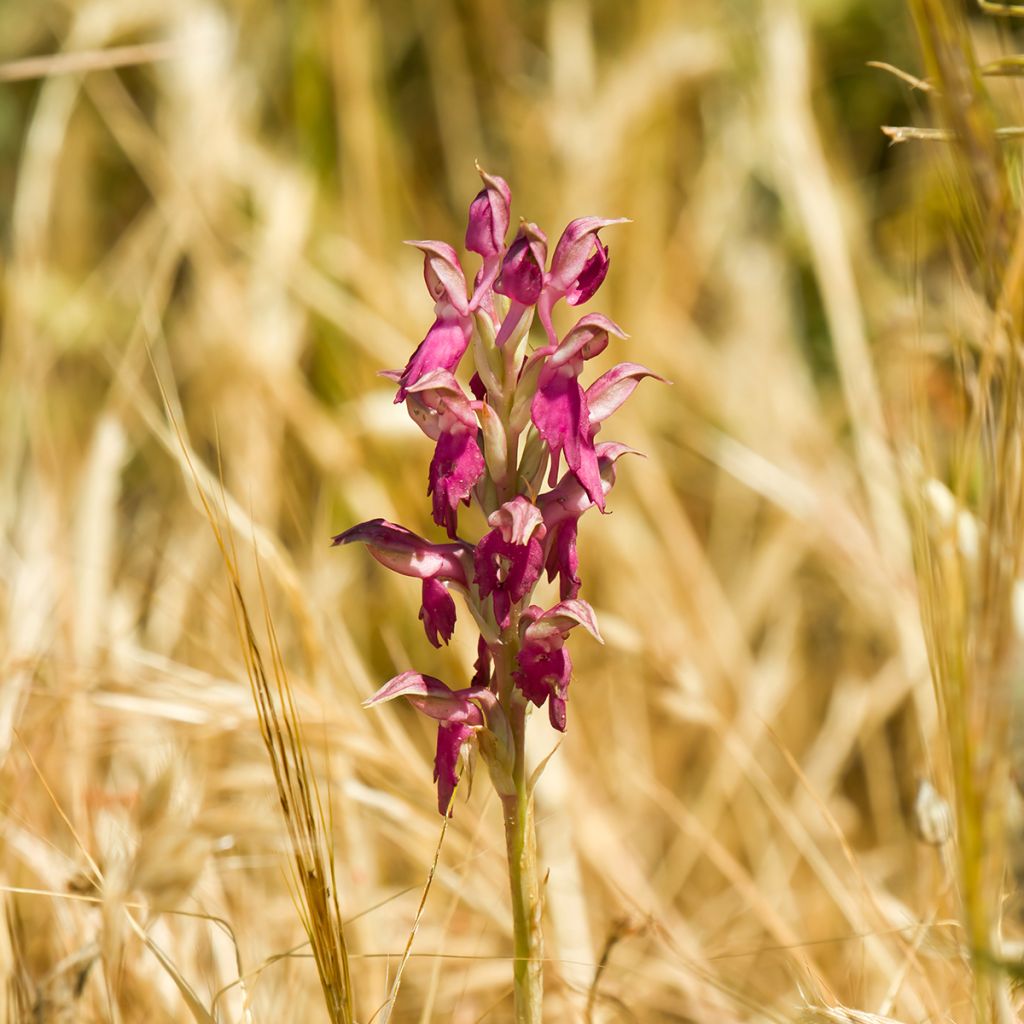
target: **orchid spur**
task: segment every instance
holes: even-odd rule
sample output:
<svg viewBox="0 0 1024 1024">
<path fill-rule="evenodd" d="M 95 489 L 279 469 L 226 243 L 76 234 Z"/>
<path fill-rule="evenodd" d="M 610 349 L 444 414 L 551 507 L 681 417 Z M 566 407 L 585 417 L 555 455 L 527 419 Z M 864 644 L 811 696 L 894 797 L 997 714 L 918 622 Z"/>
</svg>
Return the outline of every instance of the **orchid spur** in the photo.
<svg viewBox="0 0 1024 1024">
<path fill-rule="evenodd" d="M 456 592 L 478 629 L 477 656 L 469 685 L 454 689 L 435 677 L 409 670 L 394 677 L 364 703 L 370 708 L 401 698 L 438 723 L 434 770 L 440 813 L 450 815 L 463 755 L 475 747 L 486 765 L 504 810 L 513 916 L 516 1020 L 536 1024 L 541 1020 L 542 987 L 539 878 L 536 864 L 531 780 L 526 771 L 525 732 L 530 709 L 546 706 L 551 727 L 566 731 L 572 662 L 566 642 L 577 625 L 601 642 L 596 614 L 582 597 L 577 544 L 579 518 L 593 507 L 604 513 L 618 458 L 633 450 L 622 444 L 595 441 L 599 430 L 645 378 L 664 379 L 636 362 L 618 363 L 586 388 L 580 381 L 588 362 L 628 336 L 614 321 L 599 313 L 584 314 L 560 339 L 552 315 L 559 300 L 576 307 L 594 297 L 609 271 L 610 253 L 599 232 L 625 221 L 592 217 L 571 221 L 556 243 L 549 267 L 547 235 L 533 223 L 522 221 L 510 245 L 506 241 L 511 222 L 511 192 L 505 180 L 478 169 L 484 186 L 470 204 L 465 246 L 482 259 L 470 292 L 457 252 L 443 241 L 412 241 L 424 256 L 424 279 L 434 305 L 434 321 L 403 369 L 382 372 L 397 385 L 396 399 L 435 446 L 426 482 L 433 520 L 448 536 L 436 543 L 380 518 L 361 523 L 335 536 L 334 545 L 361 543 L 386 567 L 422 582 L 421 621 L 433 647 L 449 641 L 457 625 Z M 460 534 L 459 509 L 474 503 L 483 511 L 489 530 L 474 541 Z M 543 575 L 558 582 L 559 600 L 547 609 L 533 599 Z M 536 318 L 543 332 L 539 344 L 531 345 L 530 330 Z M 468 353 L 473 369 L 465 385 L 458 379 Z"/>
</svg>

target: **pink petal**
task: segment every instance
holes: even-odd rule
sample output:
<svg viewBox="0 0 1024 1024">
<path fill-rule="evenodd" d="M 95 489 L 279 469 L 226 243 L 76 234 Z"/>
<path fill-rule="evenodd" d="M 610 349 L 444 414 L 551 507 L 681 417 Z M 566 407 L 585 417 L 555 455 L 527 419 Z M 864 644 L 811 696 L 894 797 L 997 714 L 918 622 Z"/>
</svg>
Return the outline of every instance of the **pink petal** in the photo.
<svg viewBox="0 0 1024 1024">
<path fill-rule="evenodd" d="M 466 576 L 460 559 L 468 549 L 462 544 L 432 544 L 405 528 L 379 518 L 355 525 L 332 539 L 333 546 L 360 543 L 366 544 L 374 558 L 390 569 L 403 575 L 423 579 L 429 577 L 453 581 L 466 586 Z"/>
</svg>

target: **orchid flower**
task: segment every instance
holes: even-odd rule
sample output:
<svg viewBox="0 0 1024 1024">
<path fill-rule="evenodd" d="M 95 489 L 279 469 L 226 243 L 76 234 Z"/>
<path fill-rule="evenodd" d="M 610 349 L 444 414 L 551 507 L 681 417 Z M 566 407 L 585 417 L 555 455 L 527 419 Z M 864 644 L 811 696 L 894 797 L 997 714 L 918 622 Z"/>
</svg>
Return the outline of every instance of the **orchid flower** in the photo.
<svg viewBox="0 0 1024 1024">
<path fill-rule="evenodd" d="M 572 307 L 591 300 L 608 274 L 610 252 L 598 233 L 625 220 L 591 217 L 573 220 L 561 234 L 548 265 L 548 237 L 537 225 L 523 219 L 508 245 L 512 193 L 504 179 L 478 168 L 483 186 L 470 203 L 464 247 L 481 258 L 470 295 L 458 253 L 443 241 L 411 241 L 424 256 L 423 275 L 434 306 L 434 321 L 403 369 L 382 372 L 398 386 L 395 397 L 434 445 L 426 482 L 433 521 L 448 537 L 436 543 L 380 518 L 361 523 L 335 536 L 334 545 L 361 543 L 387 568 L 422 581 L 420 619 L 430 645 L 448 644 L 456 626 L 458 594 L 479 631 L 474 665 L 465 669 L 468 685 L 458 688 L 412 669 L 399 673 L 365 703 L 372 708 L 400 697 L 437 722 L 434 774 L 439 812 L 449 814 L 465 756 L 477 750 L 503 804 L 514 915 L 516 1021 L 540 1024 L 541 972 L 540 905 L 540 886 L 533 844 L 532 786 L 525 764 L 525 732 L 531 709 L 546 706 L 551 727 L 565 732 L 573 668 L 569 636 L 578 625 L 601 642 L 595 611 L 580 595 L 583 585 L 577 548 L 579 518 L 592 507 L 604 513 L 620 456 L 633 450 L 620 443 L 595 441 L 604 424 L 645 378 L 663 379 L 637 362 L 620 362 L 586 386 L 582 380 L 588 363 L 601 357 L 613 338 L 625 342 L 626 332 L 602 313 L 587 313 L 560 339 L 552 315 L 560 299 Z M 462 538 L 459 510 L 476 503 L 489 528 L 473 541 Z M 532 600 L 545 569 L 549 581 L 558 580 L 559 601 L 547 610 Z M 531 350 L 528 336 L 535 316 L 544 330 L 544 342 Z M 467 382 L 460 364 L 469 349 L 473 366 Z"/>
</svg>

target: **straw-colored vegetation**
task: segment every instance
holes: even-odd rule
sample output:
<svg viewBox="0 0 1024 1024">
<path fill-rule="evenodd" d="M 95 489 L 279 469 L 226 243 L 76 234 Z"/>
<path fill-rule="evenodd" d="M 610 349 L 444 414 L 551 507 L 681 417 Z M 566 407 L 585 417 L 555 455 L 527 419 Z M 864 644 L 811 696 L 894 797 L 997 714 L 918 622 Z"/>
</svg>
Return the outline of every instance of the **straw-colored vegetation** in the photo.
<svg viewBox="0 0 1024 1024">
<path fill-rule="evenodd" d="M 914 0 L 923 50 L 908 11 L 888 0 L 492 3 L 488 0 L 345 0 L 259 4 L 236 0 L 14 0 L 0 6 L 0 754 L 0 1017 L 11 1021 L 502 1022 L 511 1018 L 510 923 L 500 810 L 489 786 L 464 780 L 418 917 L 442 828 L 431 781 L 432 727 L 408 707 L 359 708 L 381 682 L 410 666 L 465 686 L 474 655 L 469 628 L 438 653 L 423 642 L 416 583 L 386 574 L 360 550 L 331 551 L 330 535 L 377 514 L 436 537 L 424 495 L 429 447 L 375 371 L 402 365 L 432 319 L 418 257 L 403 237 L 460 239 L 479 161 L 512 184 L 513 213 L 555 227 L 578 215 L 629 216 L 633 224 L 607 231 L 613 267 L 596 303 L 631 333 L 617 356 L 650 365 L 675 383 L 643 386 L 609 433 L 648 455 L 623 462 L 607 515 L 583 519 L 581 575 L 608 644 L 575 640 L 569 731 L 537 791 L 551 1022 L 890 1021 L 1012 1020 L 1020 927 L 1009 711 L 1018 696 L 1012 611 L 1022 527 L 1020 348 L 1024 243 L 1016 215 L 1020 154 L 991 131 L 1022 124 L 1014 78 L 995 81 L 970 68 L 1014 54 L 1014 21 L 981 16 L 946 25 L 939 3 Z M 968 143 L 886 142 L 880 126 L 937 128 Z M 542 714 L 531 731 L 538 762 L 556 742 Z M 916 84 L 867 64 L 874 60 L 927 80 Z M 395 975 L 419 920 L 394 1003 Z"/>
</svg>

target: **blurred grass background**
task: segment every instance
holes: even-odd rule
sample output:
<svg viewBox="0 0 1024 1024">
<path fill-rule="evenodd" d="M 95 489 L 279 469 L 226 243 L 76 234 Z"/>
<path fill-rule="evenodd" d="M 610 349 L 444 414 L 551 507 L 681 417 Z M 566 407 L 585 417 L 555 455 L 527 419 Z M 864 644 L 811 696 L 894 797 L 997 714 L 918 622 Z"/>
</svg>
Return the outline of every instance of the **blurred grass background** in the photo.
<svg viewBox="0 0 1024 1024">
<path fill-rule="evenodd" d="M 914 421 L 924 413 L 939 450 L 960 417 L 948 331 L 971 329 L 973 309 L 946 268 L 940 216 L 949 196 L 919 146 L 890 147 L 879 126 L 924 123 L 922 96 L 866 61 L 921 71 L 908 16 L 888 0 L 558 1 L 330 0 L 260 4 L 245 0 L 38 0 L 0 7 L 0 211 L 4 287 L 0 304 L 0 868 L 6 924 L 0 935 L 8 1020 L 192 1021 L 180 981 L 218 1021 L 326 1020 L 283 866 L 286 838 L 237 643 L 224 568 L 156 382 L 161 381 L 208 496 L 225 508 L 251 586 L 255 546 L 307 737 L 331 799 L 339 885 L 360 1022 L 384 1002 L 440 832 L 431 785 L 432 729 L 404 707 L 364 713 L 358 702 L 408 666 L 465 686 L 474 653 L 467 616 L 450 650 L 430 650 L 417 621 L 418 589 L 355 551 L 329 551 L 329 535 L 378 514 L 435 537 L 424 493 L 430 450 L 375 371 L 402 365 L 432 319 L 417 253 L 399 244 L 406 237 L 461 240 L 479 163 L 511 182 L 514 214 L 540 223 L 552 239 L 576 215 L 629 216 L 634 223 L 608 232 L 612 269 L 596 303 L 632 335 L 601 360 L 643 362 L 674 381 L 670 389 L 647 383 L 604 433 L 647 454 L 621 465 L 608 516 L 583 519 L 580 575 L 609 643 L 577 642 L 569 731 L 539 790 L 538 828 L 547 881 L 548 1001 L 552 1021 L 872 1020 L 841 1008 L 912 1021 L 972 1018 L 949 850 L 917 840 L 912 827 L 920 779 L 943 783 L 904 493 L 915 477 Z M 510 1020 L 509 924 L 499 807 L 483 779 L 459 800 L 393 1018 L 397 1024 Z M 994 53 L 1013 43 L 1008 26 L 975 19 L 977 45 Z M 28 57 L 89 53 L 88 65 L 21 65 Z M 533 728 L 538 759 L 554 742 L 541 720 Z"/>
</svg>

